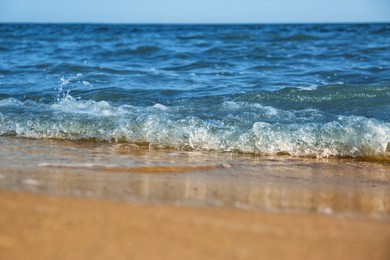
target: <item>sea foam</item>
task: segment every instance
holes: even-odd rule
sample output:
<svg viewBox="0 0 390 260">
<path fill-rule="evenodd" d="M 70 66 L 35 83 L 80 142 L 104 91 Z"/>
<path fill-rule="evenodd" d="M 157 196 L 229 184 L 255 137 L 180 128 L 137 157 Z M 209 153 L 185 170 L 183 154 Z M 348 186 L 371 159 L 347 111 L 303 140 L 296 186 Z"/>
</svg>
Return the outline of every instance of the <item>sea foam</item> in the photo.
<svg viewBox="0 0 390 260">
<path fill-rule="evenodd" d="M 184 105 L 168 106 L 157 103 L 151 106 L 113 105 L 106 101 L 78 100 L 69 95 L 50 105 L 31 101 L 22 101 L 12 98 L 0 100 L 0 134 L 34 138 L 46 138 L 65 139 L 79 141 L 88 140 L 113 142 L 146 143 L 152 147 L 199 150 L 211 150 L 225 152 L 240 152 L 264 155 L 289 154 L 294 156 L 327 157 L 353 157 L 384 156 L 390 140 L 390 124 L 385 122 L 360 116 L 338 116 L 331 119 L 315 109 L 293 110 L 284 110 L 258 104 L 229 101 L 215 105 L 214 109 L 225 112 L 213 114 L 188 113 Z"/>
</svg>

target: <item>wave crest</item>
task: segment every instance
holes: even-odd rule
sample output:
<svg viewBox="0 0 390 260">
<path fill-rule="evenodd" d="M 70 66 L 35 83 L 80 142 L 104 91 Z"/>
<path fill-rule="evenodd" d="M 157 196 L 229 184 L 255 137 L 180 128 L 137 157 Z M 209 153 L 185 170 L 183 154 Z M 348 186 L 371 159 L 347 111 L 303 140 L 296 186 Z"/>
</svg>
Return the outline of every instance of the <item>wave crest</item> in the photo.
<svg viewBox="0 0 390 260">
<path fill-rule="evenodd" d="M 53 104 L 45 104 L 8 98 L 0 101 L 0 135 L 13 135 L 22 137 L 66 139 L 75 141 L 86 140 L 138 143 L 146 143 L 153 147 L 166 148 L 239 152 L 264 155 L 287 154 L 296 156 L 331 157 L 357 157 L 388 156 L 387 148 L 390 142 L 390 124 L 385 122 L 358 116 L 340 116 L 330 119 L 317 110 L 283 110 L 272 107 L 242 102 L 225 101 L 214 107 L 220 114 L 190 113 L 185 105 L 169 106 L 156 103 L 152 106 L 133 106 L 129 105 L 115 106 L 106 101 L 80 100 L 68 96 Z"/>
</svg>

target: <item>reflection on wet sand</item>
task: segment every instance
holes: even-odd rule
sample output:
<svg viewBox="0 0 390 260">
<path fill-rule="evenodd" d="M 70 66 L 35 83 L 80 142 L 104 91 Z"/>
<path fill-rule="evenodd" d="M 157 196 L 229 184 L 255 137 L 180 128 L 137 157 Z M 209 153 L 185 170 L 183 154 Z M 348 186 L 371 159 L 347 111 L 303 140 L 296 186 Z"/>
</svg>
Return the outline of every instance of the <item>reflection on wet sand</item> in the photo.
<svg viewBox="0 0 390 260">
<path fill-rule="evenodd" d="M 149 150 L 144 147 L 104 144 L 81 144 L 13 139 L 2 139 L 3 144 L 0 149 L 1 158 L 0 187 L 5 189 L 53 194 L 81 196 L 120 200 L 129 200 L 134 202 L 165 203 L 180 205 L 187 205 L 227 207 L 275 212 L 312 213 L 328 214 L 338 216 L 360 216 L 389 219 L 390 215 L 390 165 L 349 160 L 321 160 L 284 157 L 261 157 L 233 154 L 221 154 L 198 152 Z"/>
<path fill-rule="evenodd" d="M 365 188 L 355 183 L 344 180 L 343 184 L 338 184 L 339 178 L 334 182 L 315 183 L 316 179 L 294 179 L 277 176 L 273 177 L 258 175 L 239 176 L 234 173 L 229 174 L 230 168 L 223 173 L 210 171 L 185 173 L 180 175 L 170 174 L 114 174 L 110 172 L 105 173 L 87 170 L 51 169 L 20 170 L 2 169 L 1 187 L 19 190 L 39 192 L 53 194 L 62 194 L 124 200 L 130 200 L 136 202 L 170 203 L 184 205 L 201 205 L 231 207 L 260 210 L 305 213 L 313 212 L 337 215 L 345 214 L 358 215 L 386 218 L 390 215 L 390 193 L 388 187 L 383 183 L 372 184 L 368 183 L 369 187 Z"/>
</svg>

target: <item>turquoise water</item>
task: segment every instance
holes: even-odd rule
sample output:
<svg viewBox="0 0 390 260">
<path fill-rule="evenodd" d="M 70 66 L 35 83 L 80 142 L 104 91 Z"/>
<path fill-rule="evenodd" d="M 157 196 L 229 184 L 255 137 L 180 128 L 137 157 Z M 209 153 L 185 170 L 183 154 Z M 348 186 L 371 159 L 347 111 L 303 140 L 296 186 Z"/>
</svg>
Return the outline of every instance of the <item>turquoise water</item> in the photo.
<svg viewBox="0 0 390 260">
<path fill-rule="evenodd" d="M 263 155 L 288 154 L 293 156 L 383 158 L 389 161 L 390 139 L 390 24 L 306 25 L 100 25 L 0 24 L 0 135 L 44 139 L 49 138 L 91 142 L 122 142 L 149 145 L 150 147 L 249 153 Z"/>
</svg>

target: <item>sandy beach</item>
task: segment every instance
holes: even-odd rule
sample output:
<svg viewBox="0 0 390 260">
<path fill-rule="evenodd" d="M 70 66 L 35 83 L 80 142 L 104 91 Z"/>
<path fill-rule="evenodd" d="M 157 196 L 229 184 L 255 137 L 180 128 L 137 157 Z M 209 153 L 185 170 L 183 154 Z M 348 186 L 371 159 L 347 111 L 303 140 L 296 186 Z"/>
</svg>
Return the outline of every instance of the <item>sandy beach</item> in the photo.
<svg viewBox="0 0 390 260">
<path fill-rule="evenodd" d="M 230 259 L 390 259 L 390 184 L 389 167 L 386 162 L 366 162 L 354 160 L 296 158 L 283 156 L 271 157 L 259 157 L 247 155 L 182 151 L 159 150 L 121 144 L 101 144 L 19 139 L 2 137 L 0 149 L 0 259 Z"/>
<path fill-rule="evenodd" d="M 0 259 L 182 259 L 357 259 L 388 259 L 390 255 L 390 222 L 368 219 L 353 219 L 301 214 L 272 214 L 229 209 L 219 209 L 136 204 L 100 200 L 38 195 L 34 194 L 0 191 Z"/>
</svg>

